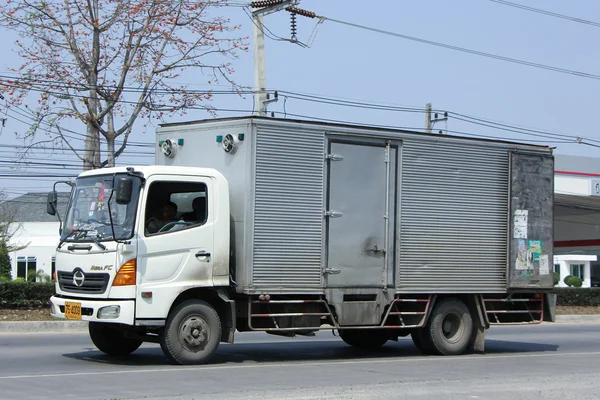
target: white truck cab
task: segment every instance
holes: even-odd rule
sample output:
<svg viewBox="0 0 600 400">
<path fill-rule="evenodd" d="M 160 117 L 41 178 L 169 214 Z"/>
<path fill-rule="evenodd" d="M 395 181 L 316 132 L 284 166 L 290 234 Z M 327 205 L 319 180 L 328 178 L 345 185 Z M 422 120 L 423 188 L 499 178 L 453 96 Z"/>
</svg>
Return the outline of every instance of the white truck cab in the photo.
<svg viewBox="0 0 600 400">
<path fill-rule="evenodd" d="M 51 298 L 52 316 L 96 323 L 110 323 L 128 326 L 164 326 L 172 305 L 180 294 L 190 288 L 227 288 L 229 284 L 229 215 L 228 182 L 217 170 L 205 168 L 151 166 L 132 168 L 107 168 L 83 173 L 76 179 L 56 255 L 56 295 Z M 167 203 L 176 209 L 170 220 L 164 220 L 163 209 Z"/>
</svg>

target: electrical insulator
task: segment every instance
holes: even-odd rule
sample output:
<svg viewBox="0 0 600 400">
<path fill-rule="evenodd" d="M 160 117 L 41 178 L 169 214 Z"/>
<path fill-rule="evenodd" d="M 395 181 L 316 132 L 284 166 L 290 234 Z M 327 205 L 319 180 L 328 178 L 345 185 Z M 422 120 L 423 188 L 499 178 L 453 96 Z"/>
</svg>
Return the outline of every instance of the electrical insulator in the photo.
<svg viewBox="0 0 600 400">
<path fill-rule="evenodd" d="M 293 42 L 297 42 L 297 34 L 296 15 L 297 14 L 292 12 L 291 15 L 291 41 Z"/>
<path fill-rule="evenodd" d="M 260 1 L 254 1 L 250 3 L 252 8 L 261 8 L 274 6 L 282 4 L 285 0 L 264 0 Z"/>
<path fill-rule="evenodd" d="M 316 13 L 306 10 L 295 7 L 287 7 L 286 10 L 291 13 L 300 15 L 306 17 L 310 18 L 314 18 L 316 17 Z"/>
</svg>

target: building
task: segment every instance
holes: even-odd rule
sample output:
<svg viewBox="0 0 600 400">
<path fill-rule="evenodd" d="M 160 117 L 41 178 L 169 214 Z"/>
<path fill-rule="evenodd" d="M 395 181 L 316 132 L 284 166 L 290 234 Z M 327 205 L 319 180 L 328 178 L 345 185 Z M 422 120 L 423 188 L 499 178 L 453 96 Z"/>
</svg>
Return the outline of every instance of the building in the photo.
<svg viewBox="0 0 600 400">
<path fill-rule="evenodd" d="M 556 155 L 555 163 L 554 238 L 554 270 L 560 274 L 560 286 L 565 286 L 563 280 L 568 275 L 575 275 L 582 279 L 584 287 L 600 286 L 600 238 L 600 158 Z"/>
<path fill-rule="evenodd" d="M 26 279 L 31 270 L 52 276 L 54 269 L 54 254 L 58 243 L 60 224 L 57 217 L 47 214 L 46 209 L 47 193 L 29 193 L 22 196 L 6 201 L 2 204 L 4 213 L 9 216 L 14 222 L 16 229 L 10 243 L 17 247 L 27 246 L 21 250 L 9 253 L 12 269 L 12 279 L 21 278 Z M 58 208 L 60 215 L 64 216 L 68 199 L 70 193 L 59 193 L 58 200 Z"/>
</svg>

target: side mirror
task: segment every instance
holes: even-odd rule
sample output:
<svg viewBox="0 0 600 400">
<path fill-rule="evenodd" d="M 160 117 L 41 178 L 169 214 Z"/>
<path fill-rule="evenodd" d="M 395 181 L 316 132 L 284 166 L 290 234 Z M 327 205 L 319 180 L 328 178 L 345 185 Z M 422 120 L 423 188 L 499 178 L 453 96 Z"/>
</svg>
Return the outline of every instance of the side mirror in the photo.
<svg viewBox="0 0 600 400">
<path fill-rule="evenodd" d="M 117 182 L 116 191 L 116 203 L 120 205 L 126 205 L 131 202 L 132 194 L 133 182 L 132 178 L 128 177 L 120 177 Z"/>
<path fill-rule="evenodd" d="M 57 203 L 57 195 L 55 191 L 53 191 L 48 193 L 47 198 L 47 213 L 51 215 L 56 215 Z"/>
</svg>

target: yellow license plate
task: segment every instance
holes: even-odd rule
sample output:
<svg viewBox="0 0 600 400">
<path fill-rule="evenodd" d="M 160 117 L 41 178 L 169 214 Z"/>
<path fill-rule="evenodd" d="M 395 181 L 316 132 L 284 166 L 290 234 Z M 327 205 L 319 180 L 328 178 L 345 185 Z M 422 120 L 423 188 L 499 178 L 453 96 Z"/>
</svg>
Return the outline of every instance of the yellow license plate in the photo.
<svg viewBox="0 0 600 400">
<path fill-rule="evenodd" d="M 65 318 L 71 320 L 81 320 L 82 318 L 82 314 L 81 303 L 77 302 L 65 302 Z"/>
</svg>

